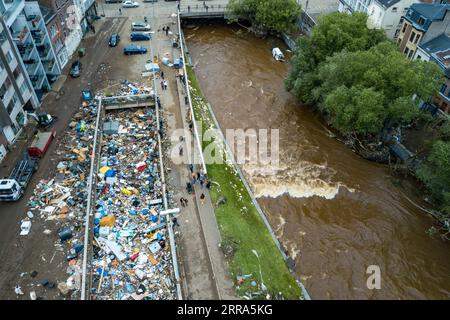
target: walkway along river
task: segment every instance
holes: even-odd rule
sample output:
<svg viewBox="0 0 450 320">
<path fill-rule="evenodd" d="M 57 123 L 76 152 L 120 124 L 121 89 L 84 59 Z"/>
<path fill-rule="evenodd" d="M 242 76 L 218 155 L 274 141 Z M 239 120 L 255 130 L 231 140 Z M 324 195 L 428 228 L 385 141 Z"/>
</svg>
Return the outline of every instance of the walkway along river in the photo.
<svg viewBox="0 0 450 320">
<path fill-rule="evenodd" d="M 269 128 L 280 130 L 280 165 L 278 169 L 266 166 L 242 166 L 262 207 L 283 244 L 296 261 L 296 269 L 313 299 L 395 299 L 428 298 L 445 299 L 450 297 L 450 244 L 428 236 L 425 231 L 433 224 L 433 220 L 411 202 L 421 204 L 414 181 L 397 179 L 386 167 L 362 159 L 334 138 L 318 114 L 295 101 L 294 97 L 284 89 L 283 81 L 288 71 L 288 63 L 274 62 L 270 49 L 276 44 L 286 53 L 286 47 L 277 39 L 262 40 L 252 36 L 235 26 L 213 25 L 201 25 L 200 28 L 185 28 L 185 37 L 200 85 L 211 105 L 222 128 L 262 129 Z M 367 277 L 366 270 L 369 265 L 378 265 L 381 270 L 381 290 L 369 290 L 366 285 Z"/>
</svg>

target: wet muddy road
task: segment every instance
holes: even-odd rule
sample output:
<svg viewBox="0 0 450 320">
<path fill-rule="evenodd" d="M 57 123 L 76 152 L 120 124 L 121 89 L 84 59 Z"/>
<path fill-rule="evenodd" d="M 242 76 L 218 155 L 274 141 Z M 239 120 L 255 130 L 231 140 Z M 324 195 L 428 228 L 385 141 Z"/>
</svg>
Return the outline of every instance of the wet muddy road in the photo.
<svg viewBox="0 0 450 320">
<path fill-rule="evenodd" d="M 278 39 L 261 40 L 246 34 L 236 27 L 203 25 L 199 28 L 185 28 L 186 41 L 202 88 L 214 110 L 222 129 L 231 128 L 280 129 L 280 164 L 278 168 L 268 166 L 242 165 L 257 197 L 283 244 L 296 261 L 296 269 L 313 299 L 450 299 L 450 244 L 429 237 L 425 232 L 434 222 L 412 202 L 421 205 L 417 187 L 413 182 L 396 178 L 385 167 L 362 159 L 334 138 L 318 114 L 300 104 L 284 89 L 283 81 L 288 71 L 288 64 L 274 61 L 271 56 L 271 47 L 277 45 L 285 52 L 286 48 Z M 366 270 L 369 265 L 378 265 L 381 270 L 381 290 L 368 290 Z"/>
</svg>

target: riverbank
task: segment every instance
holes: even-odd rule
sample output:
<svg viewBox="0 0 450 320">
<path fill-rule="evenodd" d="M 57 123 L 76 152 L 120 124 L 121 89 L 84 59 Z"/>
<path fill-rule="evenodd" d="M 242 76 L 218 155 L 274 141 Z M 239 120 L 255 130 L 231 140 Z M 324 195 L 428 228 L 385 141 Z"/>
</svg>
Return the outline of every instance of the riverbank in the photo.
<svg viewBox="0 0 450 320">
<path fill-rule="evenodd" d="M 301 295 L 300 289 L 277 248 L 252 202 L 251 198 L 230 161 L 228 160 L 221 164 L 207 164 L 208 175 L 214 183 L 211 193 L 212 200 L 215 204 L 222 195 L 226 198 L 226 203 L 215 207 L 215 212 L 222 237 L 222 248 L 229 262 L 231 272 L 239 295 L 249 297 L 249 294 L 255 298 L 263 298 L 266 294 L 261 289 L 265 286 L 272 299 L 280 293 L 283 298 L 290 299 L 298 299 Z M 188 66 L 188 76 L 190 80 L 190 87 L 195 119 L 202 124 L 203 128 L 217 128 L 207 105 L 206 99 L 203 95 L 193 70 Z M 217 139 L 211 142 L 203 141 L 201 148 L 205 149 L 210 143 L 214 143 L 223 148 L 223 143 Z M 256 281 L 256 285 L 252 281 Z"/>
</svg>

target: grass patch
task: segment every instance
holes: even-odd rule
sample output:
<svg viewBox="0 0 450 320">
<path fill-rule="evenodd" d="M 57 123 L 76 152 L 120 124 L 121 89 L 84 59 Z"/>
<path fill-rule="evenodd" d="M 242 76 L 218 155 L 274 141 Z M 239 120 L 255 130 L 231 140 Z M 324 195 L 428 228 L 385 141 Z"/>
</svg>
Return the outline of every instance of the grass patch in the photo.
<svg viewBox="0 0 450 320">
<path fill-rule="evenodd" d="M 240 296 L 246 296 L 254 298 L 264 298 L 268 292 L 272 299 L 279 294 L 286 299 L 298 299 L 301 295 L 301 291 L 273 240 L 263 221 L 259 215 L 243 183 L 230 160 L 221 164 L 207 164 L 208 177 L 214 182 L 211 193 L 213 205 L 222 194 L 227 200 L 226 204 L 220 205 L 215 211 L 222 238 L 222 248 L 227 248 L 229 265 L 237 291 Z M 190 81 L 190 89 L 195 119 L 202 124 L 203 132 L 208 128 L 216 128 L 215 124 L 192 68 L 188 66 L 187 70 Z M 224 148 L 221 138 L 211 141 L 202 141 L 202 149 L 214 142 Z M 236 276 L 251 275 L 250 278 L 239 284 Z M 262 280 L 268 291 L 261 290 L 261 282 L 260 269 L 262 276 Z M 251 286 L 252 280 L 256 280 L 257 286 Z M 254 254 L 253 249 L 257 252 L 259 258 Z"/>
</svg>

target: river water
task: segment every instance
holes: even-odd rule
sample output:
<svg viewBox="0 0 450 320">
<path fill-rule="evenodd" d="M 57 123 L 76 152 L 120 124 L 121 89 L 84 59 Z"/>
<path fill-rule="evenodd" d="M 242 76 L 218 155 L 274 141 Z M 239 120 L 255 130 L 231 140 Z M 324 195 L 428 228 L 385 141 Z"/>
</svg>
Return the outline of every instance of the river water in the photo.
<svg viewBox="0 0 450 320">
<path fill-rule="evenodd" d="M 296 270 L 313 299 L 450 299 L 450 244 L 429 236 L 424 232 L 434 223 L 416 204 L 423 206 L 418 195 L 418 189 L 414 182 L 394 177 L 386 167 L 362 159 L 335 138 L 317 113 L 295 101 L 294 97 L 284 89 L 283 80 L 287 75 L 289 64 L 274 61 L 271 56 L 271 48 L 276 45 L 286 52 L 286 47 L 277 39 L 262 40 L 247 34 L 235 26 L 203 25 L 198 28 L 185 28 L 187 43 L 202 90 L 210 102 L 223 130 L 229 128 L 279 129 L 280 145 L 280 163 L 278 168 L 264 165 L 243 165 L 244 171 L 261 205 L 283 245 L 296 262 Z M 366 269 L 371 265 L 378 265 L 381 271 L 381 289 L 368 290 Z"/>
</svg>

